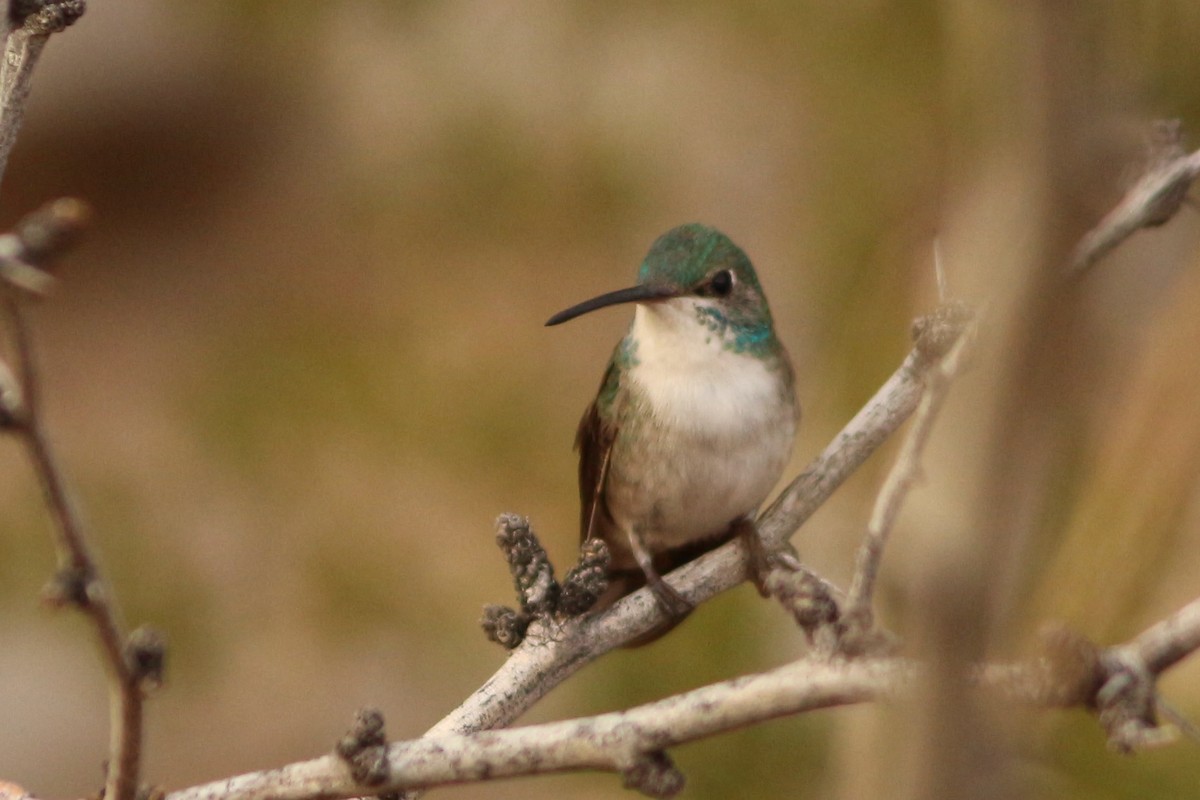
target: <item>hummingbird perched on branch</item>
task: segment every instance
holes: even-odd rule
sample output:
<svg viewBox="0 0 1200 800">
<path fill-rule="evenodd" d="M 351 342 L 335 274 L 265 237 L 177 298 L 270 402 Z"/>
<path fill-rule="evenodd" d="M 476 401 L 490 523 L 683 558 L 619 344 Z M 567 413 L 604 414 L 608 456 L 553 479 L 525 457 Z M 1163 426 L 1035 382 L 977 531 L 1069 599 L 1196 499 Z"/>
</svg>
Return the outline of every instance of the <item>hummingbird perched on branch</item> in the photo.
<svg viewBox="0 0 1200 800">
<path fill-rule="evenodd" d="M 602 538 L 610 552 L 610 588 L 599 604 L 602 608 L 646 584 L 675 623 L 691 610 L 691 604 L 662 579 L 660 575 L 741 534 L 763 554 L 752 519 L 788 462 L 799 417 L 790 359 L 774 331 L 766 298 L 750 260 L 725 234 L 701 224 L 685 224 L 666 232 L 653 243 L 639 270 L 636 285 L 587 300 L 552 316 L 545 325 L 556 325 L 600 308 L 628 302 L 637 303 L 632 326 L 614 350 L 596 397 L 583 416 L 577 434 L 582 540 Z"/>
</svg>

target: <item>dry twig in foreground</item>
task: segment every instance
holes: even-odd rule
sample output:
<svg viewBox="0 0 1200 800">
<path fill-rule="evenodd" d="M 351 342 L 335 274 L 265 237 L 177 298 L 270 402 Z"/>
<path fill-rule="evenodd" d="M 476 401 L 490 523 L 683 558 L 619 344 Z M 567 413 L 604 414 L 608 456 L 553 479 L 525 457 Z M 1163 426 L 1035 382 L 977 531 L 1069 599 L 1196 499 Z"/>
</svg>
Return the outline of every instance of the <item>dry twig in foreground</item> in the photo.
<svg viewBox="0 0 1200 800">
<path fill-rule="evenodd" d="M 626 786 L 653 797 L 669 797 L 682 788 L 683 778 L 666 755 L 666 748 L 779 717 L 830 707 L 866 702 L 894 694 L 911 684 L 922 668 L 917 662 L 900 658 L 823 659 L 807 657 L 769 671 L 725 681 L 620 712 L 560 722 L 468 734 L 443 734 L 379 746 L 372 783 L 360 783 L 344 759 L 334 755 L 169 793 L 164 800 L 303 800 L 374 794 L 509 777 L 575 770 L 606 770 L 620 774 Z M 994 691 L 1034 707 L 1094 709 L 1108 731 L 1113 747 L 1146 746 L 1164 738 L 1145 699 L 1154 697 L 1154 680 L 1175 661 L 1130 660 L 1132 654 L 1194 652 L 1200 645 L 1200 602 L 1198 598 L 1172 617 L 1124 645 L 1100 649 L 1077 640 L 1069 662 L 1059 653 L 1032 663 L 986 666 L 977 669 L 972 680 L 983 690 Z"/>
</svg>

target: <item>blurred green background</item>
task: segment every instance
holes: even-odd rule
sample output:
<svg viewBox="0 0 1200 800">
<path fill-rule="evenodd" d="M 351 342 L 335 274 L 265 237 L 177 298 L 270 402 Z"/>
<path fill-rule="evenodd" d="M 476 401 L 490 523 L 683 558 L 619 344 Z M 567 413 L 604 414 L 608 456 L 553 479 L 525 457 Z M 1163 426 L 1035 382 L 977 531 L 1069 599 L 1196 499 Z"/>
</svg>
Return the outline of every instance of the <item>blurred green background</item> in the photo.
<svg viewBox="0 0 1200 800">
<path fill-rule="evenodd" d="M 789 475 L 803 467 L 891 372 L 907 349 L 910 319 L 934 307 L 933 240 L 938 236 L 954 294 L 999 305 L 1114 204 L 1142 158 L 1151 119 L 1180 117 L 1186 135 L 1200 129 L 1200 6 L 1192 0 L 1077 2 L 810 0 L 806 2 L 172 2 L 99 3 L 47 48 L 0 202 L 5 223 L 49 198 L 70 193 L 97 207 L 95 230 L 61 268 L 61 290 L 36 313 L 49 422 L 130 622 L 156 624 L 171 640 L 168 684 L 150 703 L 146 778 L 173 788 L 326 753 L 364 703 L 383 707 L 392 739 L 417 736 L 483 681 L 505 657 L 478 632 L 480 606 L 512 599 L 491 523 L 501 510 L 528 514 L 559 565 L 570 563 L 578 539 L 573 430 L 629 317 L 619 309 L 549 331 L 541 322 L 570 303 L 629 283 L 650 241 L 672 225 L 697 220 L 723 228 L 754 259 L 796 367 L 805 417 Z M 1105 643 L 1123 640 L 1200 592 L 1199 417 L 1200 219 L 1188 208 L 1165 229 L 1136 235 L 1081 292 L 1081 332 L 1057 358 L 1072 380 L 1046 407 L 1048 475 L 1022 563 L 1016 638 L 1055 618 Z M 106 694 L 89 631 L 77 617 L 40 609 L 36 596 L 54 566 L 45 513 L 19 447 L 0 449 L 0 775 L 45 797 L 85 795 L 100 786 L 106 739 Z M 907 736 L 904 717 L 869 708 L 806 715 L 677 750 L 691 797 L 900 797 L 888 766 Z M 550 695 L 527 722 L 616 709 L 785 660 L 804 650 L 785 615 L 745 587 L 709 605 L 655 646 L 609 656 Z M 977 521 L 997 368 L 985 357 L 957 390 L 883 568 L 883 621 L 904 632 L 912 582 L 930 553 Z M 1094 720 L 1079 712 L 1034 715 L 1009 765 L 1030 797 L 1196 797 L 1200 752 L 1194 742 L 1126 759 L 1107 752 Z M 843 582 L 892 448 L 872 460 L 794 540 L 809 563 Z M 623 797 L 618 778 L 584 774 L 444 790 L 446 797 Z M 1168 697 L 1200 718 L 1200 658 L 1165 680 Z"/>
</svg>

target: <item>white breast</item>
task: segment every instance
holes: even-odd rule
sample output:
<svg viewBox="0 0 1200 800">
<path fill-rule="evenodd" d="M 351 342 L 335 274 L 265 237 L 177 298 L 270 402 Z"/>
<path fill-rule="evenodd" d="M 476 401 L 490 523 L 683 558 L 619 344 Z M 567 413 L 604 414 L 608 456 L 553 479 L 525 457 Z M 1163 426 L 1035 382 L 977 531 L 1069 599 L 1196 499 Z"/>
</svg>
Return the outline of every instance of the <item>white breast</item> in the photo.
<svg viewBox="0 0 1200 800">
<path fill-rule="evenodd" d="M 697 321 L 694 300 L 681 298 L 649 308 L 638 306 L 633 331 L 638 347 L 628 376 L 635 382 L 652 418 L 639 426 L 636 436 L 618 438 L 608 481 L 608 501 L 617 522 L 624 529 L 639 530 L 653 550 L 720 535 L 734 519 L 756 510 L 779 477 L 790 454 L 796 423 L 789 387 L 782 389 L 779 382 L 789 376 L 752 356 L 726 349 L 716 333 Z"/>
<path fill-rule="evenodd" d="M 778 417 L 780 375 L 760 359 L 726 349 L 718 334 L 698 322 L 694 305 L 701 301 L 682 298 L 653 307 L 637 306 L 633 331 L 637 343 L 636 362 L 629 375 L 642 388 L 649 403 L 666 426 L 703 431 L 714 437 L 728 436 L 737 437 L 748 428 L 756 428 Z"/>
</svg>

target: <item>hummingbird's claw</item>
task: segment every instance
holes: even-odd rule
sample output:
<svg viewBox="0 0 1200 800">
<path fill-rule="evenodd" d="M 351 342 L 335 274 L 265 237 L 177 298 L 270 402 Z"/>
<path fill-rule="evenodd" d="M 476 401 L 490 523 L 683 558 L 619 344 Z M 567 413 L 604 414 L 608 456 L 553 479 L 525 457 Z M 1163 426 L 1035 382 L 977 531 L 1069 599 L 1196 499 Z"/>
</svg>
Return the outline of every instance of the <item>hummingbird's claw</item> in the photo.
<svg viewBox="0 0 1200 800">
<path fill-rule="evenodd" d="M 628 536 L 631 551 L 660 607 L 673 621 L 671 627 L 689 614 L 694 606 L 676 590 L 664 581 L 653 564 L 652 557 L 639 532 L 630 529 Z"/>
<path fill-rule="evenodd" d="M 656 572 L 647 573 L 647 582 L 659 606 L 671 619 L 674 624 L 680 621 L 694 610 L 694 605 L 663 580 Z"/>
<path fill-rule="evenodd" d="M 772 562 L 772 554 L 758 533 L 754 520 L 748 517 L 743 517 L 732 524 L 733 534 L 744 542 L 748 553 L 748 576 L 761 596 L 765 598 L 772 596 L 766 581 L 774 566 Z"/>
</svg>

